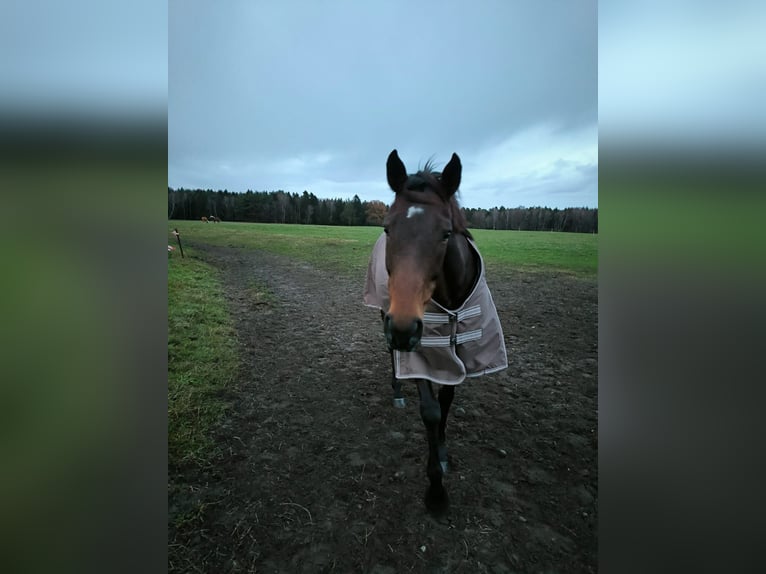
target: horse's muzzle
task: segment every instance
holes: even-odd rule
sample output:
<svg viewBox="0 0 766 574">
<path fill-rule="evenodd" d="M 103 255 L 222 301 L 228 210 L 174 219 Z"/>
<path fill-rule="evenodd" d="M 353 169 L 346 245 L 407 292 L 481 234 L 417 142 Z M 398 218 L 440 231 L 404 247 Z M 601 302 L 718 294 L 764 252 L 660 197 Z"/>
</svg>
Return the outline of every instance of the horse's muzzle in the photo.
<svg viewBox="0 0 766 574">
<path fill-rule="evenodd" d="M 423 326 L 422 320 L 418 319 L 413 319 L 403 330 L 400 326 L 396 326 L 391 316 L 386 314 L 384 321 L 384 331 L 389 350 L 396 350 L 409 352 L 414 350 L 420 342 L 422 336 Z"/>
</svg>

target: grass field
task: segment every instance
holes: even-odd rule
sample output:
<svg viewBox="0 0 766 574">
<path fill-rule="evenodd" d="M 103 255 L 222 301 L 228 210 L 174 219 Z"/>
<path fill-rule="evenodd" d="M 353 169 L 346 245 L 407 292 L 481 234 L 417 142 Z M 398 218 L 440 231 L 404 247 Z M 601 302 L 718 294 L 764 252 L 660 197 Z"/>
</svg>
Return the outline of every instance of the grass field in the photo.
<svg viewBox="0 0 766 574">
<path fill-rule="evenodd" d="M 305 261 L 323 268 L 349 274 L 364 274 L 373 244 L 381 232 L 380 227 L 344 227 L 243 223 L 226 223 L 214 224 L 195 221 L 169 221 L 169 229 L 178 228 L 182 239 L 249 249 L 261 249 Z M 585 277 L 595 277 L 597 273 L 597 234 L 480 230 L 471 230 L 489 268 L 499 266 L 522 270 L 553 270 Z"/>
<path fill-rule="evenodd" d="M 211 431 L 216 426 L 228 405 L 222 395 L 235 379 L 238 367 L 235 338 L 231 320 L 225 304 L 217 271 L 195 257 L 193 249 L 186 249 L 184 260 L 176 251 L 168 262 L 168 444 L 169 467 L 177 468 L 190 464 L 203 467 L 209 465 L 217 455 Z"/>
</svg>

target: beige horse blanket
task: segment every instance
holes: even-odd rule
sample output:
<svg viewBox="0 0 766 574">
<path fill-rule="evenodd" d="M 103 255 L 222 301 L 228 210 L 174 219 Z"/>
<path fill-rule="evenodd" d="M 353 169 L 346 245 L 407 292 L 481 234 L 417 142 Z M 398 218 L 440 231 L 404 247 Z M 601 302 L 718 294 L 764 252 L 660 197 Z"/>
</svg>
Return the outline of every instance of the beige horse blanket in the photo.
<svg viewBox="0 0 766 574">
<path fill-rule="evenodd" d="M 469 244 L 475 251 L 480 262 L 479 278 L 473 290 L 460 309 L 446 309 L 432 299 L 427 304 L 423 320 L 423 334 L 419 348 L 412 352 L 394 351 L 394 367 L 396 379 L 426 379 L 439 384 L 454 385 L 462 383 L 466 377 L 476 377 L 505 369 L 508 365 L 504 336 L 494 303 L 485 279 L 484 262 L 475 244 L 469 238 Z M 389 305 L 388 286 L 388 276 L 385 265 L 385 234 L 381 234 L 374 247 L 368 268 L 363 299 L 366 306 L 386 311 Z"/>
</svg>

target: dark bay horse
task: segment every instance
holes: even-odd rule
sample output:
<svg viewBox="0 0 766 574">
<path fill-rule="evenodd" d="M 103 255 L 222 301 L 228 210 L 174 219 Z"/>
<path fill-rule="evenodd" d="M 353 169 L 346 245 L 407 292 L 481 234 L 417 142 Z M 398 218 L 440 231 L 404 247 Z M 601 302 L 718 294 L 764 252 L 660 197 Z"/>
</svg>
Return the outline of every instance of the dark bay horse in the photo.
<svg viewBox="0 0 766 574">
<path fill-rule="evenodd" d="M 423 323 L 427 305 L 432 299 L 446 309 L 458 309 L 470 294 L 478 279 L 480 264 L 476 252 L 468 243 L 472 238 L 455 198 L 461 179 L 462 167 L 459 157 L 454 153 L 441 173 L 434 171 L 429 164 L 415 174 L 408 175 L 404 164 L 394 149 L 387 159 L 387 178 L 389 186 L 395 193 L 395 199 L 384 221 L 385 241 L 385 264 L 388 275 L 389 307 L 383 315 L 384 332 L 393 363 L 394 351 L 410 352 L 419 347 L 423 333 Z M 445 428 L 455 389 L 455 385 L 439 385 L 438 395 L 431 380 L 416 379 L 420 403 L 420 414 L 426 429 L 429 449 L 427 472 L 430 484 L 425 497 L 426 506 L 433 511 L 444 511 L 448 505 L 448 497 L 441 480 L 447 468 L 447 454 Z M 402 406 L 401 383 L 393 372 L 392 380 L 395 402 Z"/>
</svg>

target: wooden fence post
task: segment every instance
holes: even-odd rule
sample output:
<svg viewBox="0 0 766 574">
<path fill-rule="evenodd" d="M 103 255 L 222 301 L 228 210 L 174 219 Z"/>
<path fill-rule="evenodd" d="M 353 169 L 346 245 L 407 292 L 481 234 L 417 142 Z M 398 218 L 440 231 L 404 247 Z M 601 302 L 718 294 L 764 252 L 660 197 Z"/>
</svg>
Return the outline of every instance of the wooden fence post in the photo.
<svg viewBox="0 0 766 574">
<path fill-rule="evenodd" d="M 180 233 L 178 231 L 176 227 L 173 232 L 173 233 L 176 237 L 178 243 L 182 258 L 185 258 L 184 255 L 180 237 Z"/>
</svg>

